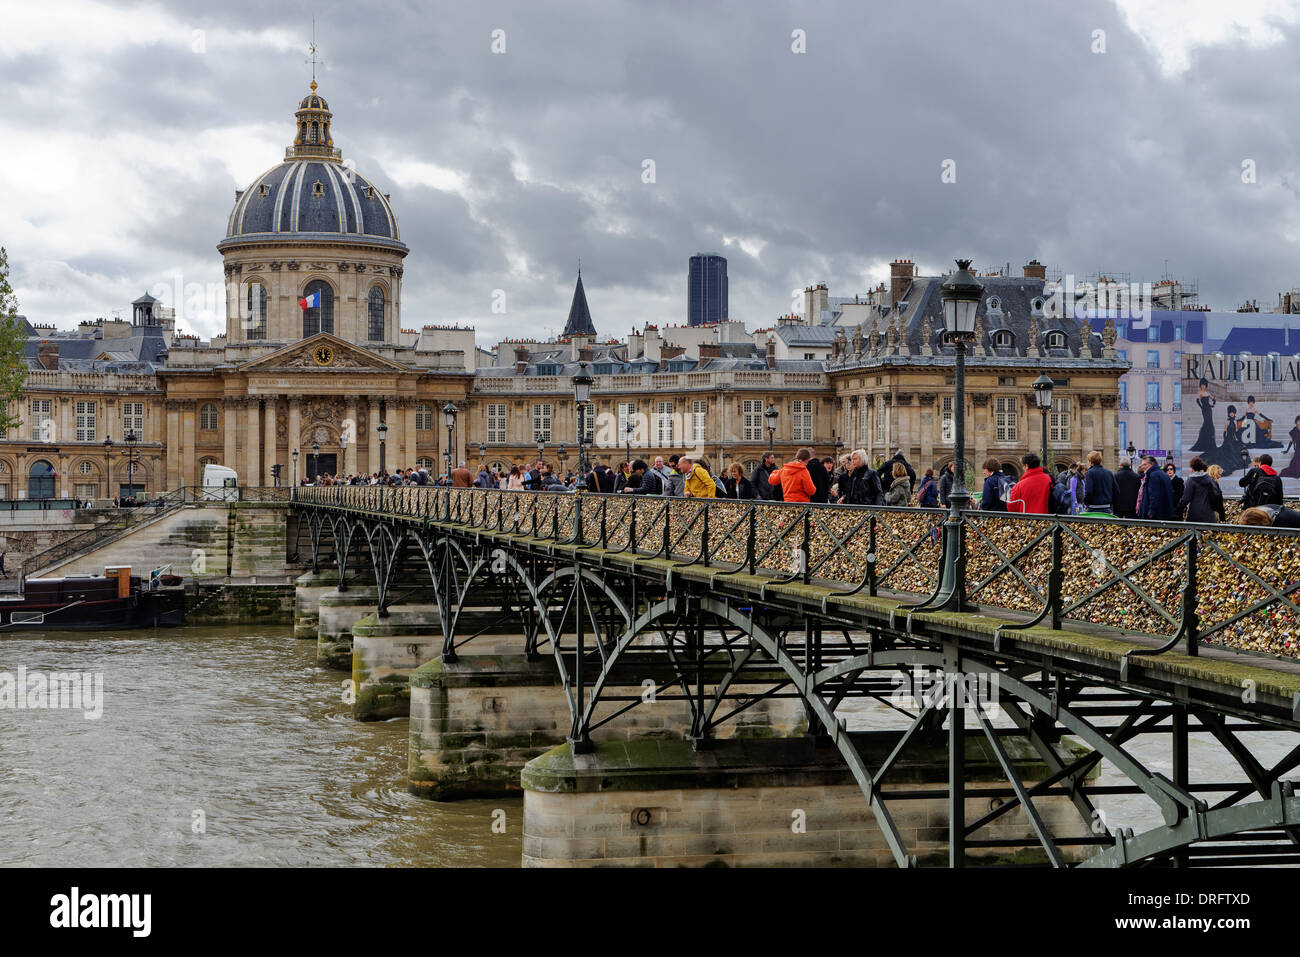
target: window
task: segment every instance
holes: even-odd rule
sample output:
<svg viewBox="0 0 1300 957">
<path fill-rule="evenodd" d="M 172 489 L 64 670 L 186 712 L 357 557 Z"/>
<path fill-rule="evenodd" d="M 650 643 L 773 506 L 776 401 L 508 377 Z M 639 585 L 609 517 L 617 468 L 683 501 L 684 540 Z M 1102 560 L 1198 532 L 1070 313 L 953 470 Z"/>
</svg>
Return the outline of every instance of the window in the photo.
<svg viewBox="0 0 1300 957">
<path fill-rule="evenodd" d="M 313 184 L 313 196 L 318 197 L 323 197 L 323 183 L 319 181 L 315 181 Z"/>
<path fill-rule="evenodd" d="M 1173 446 L 1173 454 L 1176 456 L 1181 454 L 1183 448 L 1182 441 L 1182 423 L 1179 419 L 1173 422 L 1173 431 L 1174 435 Z"/>
<path fill-rule="evenodd" d="M 702 444 L 705 440 L 707 405 L 707 400 L 693 400 L 692 407 L 692 443 Z"/>
<path fill-rule="evenodd" d="M 133 431 L 138 441 L 143 441 L 144 404 L 140 402 L 128 402 L 123 402 L 123 426 L 122 433 L 124 437 Z"/>
<path fill-rule="evenodd" d="M 50 442 L 55 440 L 53 424 L 51 416 L 51 400 L 31 400 L 32 439 L 35 441 Z"/>
<path fill-rule="evenodd" d="M 1057 331 L 1049 331 L 1046 336 L 1046 346 L 1049 348 L 1065 348 L 1067 344 L 1066 336 L 1063 332 Z"/>
<path fill-rule="evenodd" d="M 864 397 L 860 399 L 859 410 L 859 427 L 857 435 L 858 441 L 854 444 L 865 445 L 868 433 L 869 407 Z"/>
<path fill-rule="evenodd" d="M 1127 349 L 1118 349 L 1117 354 L 1118 358 L 1123 361 L 1127 361 Z"/>
<path fill-rule="evenodd" d="M 1118 323 L 1117 321 L 1116 326 L 1117 338 L 1122 339 L 1126 338 L 1127 325 L 1124 323 Z"/>
<path fill-rule="evenodd" d="M 552 416 L 552 406 L 548 403 L 535 403 L 533 407 L 533 431 L 534 441 L 549 442 L 551 438 Z"/>
<path fill-rule="evenodd" d="M 487 442 L 491 444 L 502 444 L 506 442 L 506 405 L 502 403 L 488 403 L 487 408 Z"/>
<path fill-rule="evenodd" d="M 793 442 L 811 442 L 813 438 L 813 400 L 796 400 L 792 403 L 793 421 Z"/>
<path fill-rule="evenodd" d="M 247 311 L 244 326 L 246 333 L 246 338 L 250 340 L 261 340 L 267 338 L 266 311 L 267 296 L 265 286 L 259 283 L 251 283 L 248 287 L 246 301 Z"/>
<path fill-rule="evenodd" d="M 1119 405 L 1120 409 L 1127 409 L 1128 407 L 1127 391 L 1128 383 L 1122 379 L 1119 383 Z"/>
<path fill-rule="evenodd" d="M 431 473 L 434 473 L 435 465 L 433 459 L 426 457 L 422 457 L 416 460 L 415 468 L 424 468 Z"/>
<path fill-rule="evenodd" d="M 1012 334 L 1008 331 L 1000 330 L 994 333 L 993 340 L 994 347 L 1009 347 L 1013 345 L 1013 339 Z"/>
<path fill-rule="evenodd" d="M 1160 368 L 1160 355 L 1158 350 L 1148 350 L 1146 356 L 1146 363 L 1149 368 Z"/>
<path fill-rule="evenodd" d="M 671 402 L 661 402 L 657 403 L 656 429 L 657 443 L 661 446 L 672 445 L 674 441 L 673 434 L 673 424 L 672 420 L 673 406 Z"/>
<path fill-rule="evenodd" d="M 212 403 L 208 403 L 203 405 L 200 411 L 200 430 L 205 431 L 209 431 L 216 430 L 218 426 L 218 410 L 216 405 Z"/>
<path fill-rule="evenodd" d="M 886 440 L 886 414 L 885 397 L 882 395 L 877 395 L 875 399 L 875 417 L 874 442 L 878 444 L 883 444 Z"/>
<path fill-rule="evenodd" d="M 1157 326 L 1151 325 L 1147 331 L 1147 341 L 1152 342 L 1159 342 L 1159 331 Z"/>
<path fill-rule="evenodd" d="M 331 286 L 323 280 L 312 280 L 304 289 L 304 300 L 310 300 L 319 293 L 320 306 L 308 306 L 303 309 L 303 338 L 310 337 L 322 332 L 332 334 L 334 330 L 333 311 L 333 291 Z"/>
<path fill-rule="evenodd" d="M 1185 337 L 1183 335 L 1184 330 L 1184 326 L 1181 324 L 1175 324 L 1175 340 L 1181 340 Z"/>
<path fill-rule="evenodd" d="M 371 288 L 368 298 L 368 340 L 373 341 L 380 341 L 384 340 L 385 300 L 383 289 L 376 286 Z"/>
<path fill-rule="evenodd" d="M 89 461 L 83 461 L 79 467 L 80 474 L 84 476 L 92 474 L 93 467 Z"/>
<path fill-rule="evenodd" d="M 1149 421 L 1147 424 L 1147 448 L 1154 451 L 1160 449 L 1160 423 L 1157 421 Z"/>
<path fill-rule="evenodd" d="M 1048 415 L 1049 437 L 1049 442 L 1064 444 L 1070 442 L 1070 400 L 1066 398 L 1054 398 L 1051 409 Z"/>
<path fill-rule="evenodd" d="M 763 404 L 761 400 L 755 399 L 744 399 L 742 403 L 743 435 L 744 441 L 761 441 L 763 437 Z"/>
<path fill-rule="evenodd" d="M 1127 442 L 1127 422 L 1121 419 L 1118 423 L 1118 444 L 1123 454 L 1126 454 Z"/>
<path fill-rule="evenodd" d="M 1182 407 L 1182 395 L 1181 397 L 1182 384 L 1179 380 L 1172 382 L 1172 405 L 1171 407 L 1173 411 L 1181 411 Z"/>
<path fill-rule="evenodd" d="M 582 436 L 582 442 L 589 444 L 594 444 L 594 425 L 596 417 L 594 406 L 588 403 L 578 407 L 577 412 L 577 424 Z"/>
<path fill-rule="evenodd" d="M 1015 396 L 998 396 L 995 400 L 995 413 L 996 437 L 998 442 L 1013 442 L 1018 441 L 1018 402 Z"/>
<path fill-rule="evenodd" d="M 220 464 L 215 456 L 205 456 L 199 460 L 198 464 L 203 467 L 210 465 L 215 465 Z"/>
<path fill-rule="evenodd" d="M 617 424 L 619 441 L 625 441 L 629 438 L 628 426 L 630 422 L 633 426 L 632 435 L 636 434 L 636 407 L 634 402 L 618 402 L 617 407 Z"/>
<path fill-rule="evenodd" d="M 417 431 L 431 431 L 433 428 L 433 415 L 431 406 L 424 404 L 419 404 L 416 409 L 416 427 Z"/>
<path fill-rule="evenodd" d="M 539 376 L 554 376 L 559 374 L 560 366 L 555 364 L 537 364 L 536 371 Z"/>
<path fill-rule="evenodd" d="M 1160 409 L 1160 386 L 1159 381 L 1152 381 L 1147 383 L 1146 392 L 1146 406 L 1147 410 L 1156 410 Z"/>
<path fill-rule="evenodd" d="M 92 483 L 78 483 L 74 485 L 74 494 L 76 498 L 83 500 L 93 500 L 97 494 L 98 486 Z"/>
<path fill-rule="evenodd" d="M 952 395 L 944 395 L 941 401 L 941 443 L 952 444 L 955 440 L 954 409 L 954 400 Z"/>
<path fill-rule="evenodd" d="M 96 441 L 96 404 L 92 401 L 77 401 L 75 405 L 76 423 L 76 441 Z"/>
</svg>

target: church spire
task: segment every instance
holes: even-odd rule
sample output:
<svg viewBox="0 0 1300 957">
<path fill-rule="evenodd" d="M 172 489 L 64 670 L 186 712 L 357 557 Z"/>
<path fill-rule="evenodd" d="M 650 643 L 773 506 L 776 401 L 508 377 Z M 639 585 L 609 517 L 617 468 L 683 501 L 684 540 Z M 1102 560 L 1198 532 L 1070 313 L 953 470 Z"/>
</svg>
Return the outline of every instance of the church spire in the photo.
<svg viewBox="0 0 1300 957">
<path fill-rule="evenodd" d="M 596 332 L 592 320 L 586 298 L 579 266 L 579 272 L 567 322 L 562 335 L 566 339 L 575 335 L 595 336 Z"/>
</svg>

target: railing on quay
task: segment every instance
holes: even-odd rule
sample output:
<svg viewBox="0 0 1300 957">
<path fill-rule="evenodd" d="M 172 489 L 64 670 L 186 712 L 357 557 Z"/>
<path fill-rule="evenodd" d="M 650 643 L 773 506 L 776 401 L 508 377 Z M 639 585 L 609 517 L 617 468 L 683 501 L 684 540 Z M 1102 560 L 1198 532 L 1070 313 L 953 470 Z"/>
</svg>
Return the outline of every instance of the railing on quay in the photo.
<svg viewBox="0 0 1300 957">
<path fill-rule="evenodd" d="M 1001 626 L 998 637 L 1036 624 L 1059 629 L 1066 620 L 1166 639 L 1160 648 L 1133 650 L 1131 657 L 1157 653 L 1182 645 L 1194 656 L 1202 643 L 1287 659 L 1300 656 L 1300 530 L 1118 519 L 965 511 L 965 596 L 985 608 L 1027 613 L 1031 619 Z M 814 583 L 841 593 L 925 595 L 938 589 L 944 565 L 942 526 L 949 519 L 947 510 L 680 498 L 645 495 L 518 491 L 408 486 L 300 487 L 293 492 L 300 503 L 449 524 L 667 559 L 682 567 L 694 565 L 761 577 L 760 594 L 773 583 Z"/>
</svg>

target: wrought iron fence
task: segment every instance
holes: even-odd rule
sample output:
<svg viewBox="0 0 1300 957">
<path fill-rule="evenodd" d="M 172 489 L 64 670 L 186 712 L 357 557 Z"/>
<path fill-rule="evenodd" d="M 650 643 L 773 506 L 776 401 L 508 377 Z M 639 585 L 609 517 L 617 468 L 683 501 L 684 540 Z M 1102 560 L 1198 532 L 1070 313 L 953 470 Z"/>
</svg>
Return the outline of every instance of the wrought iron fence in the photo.
<svg viewBox="0 0 1300 957">
<path fill-rule="evenodd" d="M 1192 655 L 1203 642 L 1268 655 L 1300 658 L 1300 531 L 1100 518 L 966 512 L 966 597 L 982 607 L 1030 614 L 1029 622 L 1008 622 L 1004 632 L 1042 623 L 1058 629 L 1067 620 L 1164 638 L 1163 651 L 1181 642 Z M 417 487 L 336 486 L 294 489 L 298 501 L 508 533 L 544 541 L 581 545 L 764 578 L 766 582 L 817 584 L 844 593 L 927 595 L 937 587 L 942 574 L 944 510 L 697 499 L 654 496 Z"/>
</svg>

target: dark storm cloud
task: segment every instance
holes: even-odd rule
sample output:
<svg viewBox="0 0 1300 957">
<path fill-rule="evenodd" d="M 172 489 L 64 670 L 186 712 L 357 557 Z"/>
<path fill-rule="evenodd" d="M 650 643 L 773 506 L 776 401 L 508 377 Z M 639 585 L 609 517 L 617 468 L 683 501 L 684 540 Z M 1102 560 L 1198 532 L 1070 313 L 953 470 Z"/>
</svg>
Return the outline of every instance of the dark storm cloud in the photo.
<svg viewBox="0 0 1300 957">
<path fill-rule="evenodd" d="M 168 3 L 167 29 L 98 57 L 84 89 L 59 84 L 77 51 L 28 54 L 0 64 L 20 121 L 38 138 L 43 124 L 89 128 L 105 123 L 169 147 L 200 142 L 212 158 L 181 173 L 140 157 L 162 197 L 130 232 L 139 247 L 77 260 L 110 263 L 144 287 L 179 264 L 220 282 L 219 241 L 235 188 L 224 131 L 243 126 L 267 137 L 265 167 L 277 161 L 292 135 L 292 112 L 309 76 L 304 52 L 314 12 L 323 63 L 317 75 L 335 113 L 335 143 L 392 196 L 411 253 L 404 276 L 407 322 L 475 321 L 485 340 L 563 325 L 579 256 L 598 330 L 622 333 L 635 322 L 684 322 L 686 259 L 697 250 L 718 250 L 730 259 L 731 316 L 759 326 L 790 309 L 791 290 L 824 279 L 838 296 L 866 290 L 868 267 L 904 255 L 933 270 L 966 253 L 985 266 L 1035 258 L 1081 275 L 1099 269 L 1156 279 L 1168 259 L 1172 274 L 1199 279 L 1203 298 L 1224 309 L 1296 283 L 1294 236 L 1300 235 L 1300 163 L 1289 115 L 1300 85 L 1292 66 L 1300 46 L 1295 28 L 1283 26 L 1285 43 L 1259 49 L 1235 41 L 1196 50 L 1186 73 L 1164 76 L 1153 53 L 1108 2 L 1068 6 L 1025 2 L 990 8 L 961 3 L 655 3 L 625 2 L 281 6 Z M 401 178 L 402 163 L 427 163 L 462 175 L 464 195 Z M 292 52 L 249 41 L 257 34 L 302 38 Z M 492 289 L 510 293 L 507 315 L 489 313 Z M 491 31 L 506 30 L 506 55 L 490 53 Z M 807 54 L 791 53 L 791 30 L 806 30 Z M 206 52 L 192 51 L 189 28 L 206 30 Z M 1107 53 L 1090 52 L 1095 29 L 1106 30 Z M 1257 163 L 1257 184 L 1240 181 L 1246 158 Z M 940 182 L 941 162 L 955 161 L 957 182 Z M 757 259 L 724 238 L 761 244 Z M 655 184 L 640 181 L 645 159 L 656 164 Z"/>
</svg>

